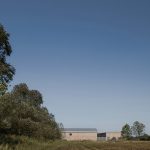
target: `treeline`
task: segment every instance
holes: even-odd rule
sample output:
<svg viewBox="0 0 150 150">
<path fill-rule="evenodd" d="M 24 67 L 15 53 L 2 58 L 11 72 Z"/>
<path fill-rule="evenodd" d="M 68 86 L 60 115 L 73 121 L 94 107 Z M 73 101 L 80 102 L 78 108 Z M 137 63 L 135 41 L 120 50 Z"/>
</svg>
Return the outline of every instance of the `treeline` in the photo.
<svg viewBox="0 0 150 150">
<path fill-rule="evenodd" d="M 59 127 L 59 126 L 55 120 L 54 115 L 50 113 L 49 113 L 47 108 L 43 106 L 43 100 L 42 96 L 40 92 L 36 90 L 30 90 L 26 84 L 24 83 L 14 86 L 13 90 L 11 92 L 7 92 L 7 88 L 15 73 L 15 68 L 8 63 L 7 61 L 7 57 L 10 56 L 12 51 L 11 46 L 9 42 L 9 35 L 6 31 L 2 25 L 0 25 L 0 135 L 17 135 L 21 136 L 22 135 L 30 137 L 49 139 L 53 140 L 61 138 L 61 133 Z"/>
<path fill-rule="evenodd" d="M 138 121 L 135 121 L 131 127 L 129 124 L 125 124 L 122 128 L 121 135 L 122 133 L 122 138 L 128 140 L 140 140 L 144 141 L 144 140 L 146 141 L 150 141 L 150 135 L 146 134 L 145 131 L 145 125 L 142 123 Z"/>
<path fill-rule="evenodd" d="M 55 120 L 54 115 L 50 114 L 47 109 L 47 108 L 42 106 L 43 103 L 42 96 L 37 90 L 29 90 L 26 84 L 20 84 L 15 86 L 11 92 L 7 93 L 0 97 L 0 133 L 8 134 L 23 135 L 31 137 L 37 137 L 37 138 L 41 137 L 54 140 L 60 138 L 61 134 L 59 130 L 59 127 Z"/>
</svg>

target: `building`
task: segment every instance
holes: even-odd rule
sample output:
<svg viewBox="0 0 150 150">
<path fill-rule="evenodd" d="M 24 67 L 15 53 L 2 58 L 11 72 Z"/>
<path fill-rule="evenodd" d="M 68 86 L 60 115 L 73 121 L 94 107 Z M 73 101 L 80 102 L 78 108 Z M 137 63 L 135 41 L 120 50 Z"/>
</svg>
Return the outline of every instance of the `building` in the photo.
<svg viewBox="0 0 150 150">
<path fill-rule="evenodd" d="M 117 139 L 121 138 L 121 132 L 106 132 L 102 133 L 98 133 L 97 135 L 97 139 L 101 141 L 115 140 L 119 140 Z"/>
<path fill-rule="evenodd" d="M 79 141 L 86 140 L 97 141 L 97 129 L 93 128 L 65 128 L 62 132 L 63 139 L 70 141 L 76 140 Z"/>
</svg>

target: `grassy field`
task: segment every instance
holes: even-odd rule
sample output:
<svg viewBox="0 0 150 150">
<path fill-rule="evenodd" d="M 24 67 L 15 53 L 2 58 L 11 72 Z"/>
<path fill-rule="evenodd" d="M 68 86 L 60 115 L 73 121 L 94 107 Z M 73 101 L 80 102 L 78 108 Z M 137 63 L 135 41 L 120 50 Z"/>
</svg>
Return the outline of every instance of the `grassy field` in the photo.
<svg viewBox="0 0 150 150">
<path fill-rule="evenodd" d="M 53 141 L 47 142 L 39 142 L 33 140 L 20 144 L 19 144 L 15 146 L 9 147 L 8 145 L 2 146 L 1 144 L 0 149 L 1 150 L 150 150 L 150 142 L 115 142 L 117 143 L 109 142 L 90 142 L 86 141 L 82 142 L 73 142 L 61 141 L 51 142 Z"/>
</svg>

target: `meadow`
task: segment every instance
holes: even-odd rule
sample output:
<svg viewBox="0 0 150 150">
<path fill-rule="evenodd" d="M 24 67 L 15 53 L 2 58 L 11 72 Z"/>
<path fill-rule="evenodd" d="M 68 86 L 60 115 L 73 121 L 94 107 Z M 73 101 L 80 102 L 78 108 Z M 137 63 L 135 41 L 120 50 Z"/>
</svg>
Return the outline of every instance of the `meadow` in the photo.
<svg viewBox="0 0 150 150">
<path fill-rule="evenodd" d="M 32 139 L 33 140 L 25 140 L 21 143 L 16 145 L 11 145 L 11 146 L 7 144 L 6 145 L 2 145 L 0 146 L 0 150 L 150 150 L 150 142 L 139 142 L 141 141 L 133 142 L 124 141 L 116 142 L 99 142 L 83 141 L 79 142 L 75 141 L 74 142 L 60 141 L 49 141 L 45 142 L 41 141 L 37 141 Z"/>
</svg>

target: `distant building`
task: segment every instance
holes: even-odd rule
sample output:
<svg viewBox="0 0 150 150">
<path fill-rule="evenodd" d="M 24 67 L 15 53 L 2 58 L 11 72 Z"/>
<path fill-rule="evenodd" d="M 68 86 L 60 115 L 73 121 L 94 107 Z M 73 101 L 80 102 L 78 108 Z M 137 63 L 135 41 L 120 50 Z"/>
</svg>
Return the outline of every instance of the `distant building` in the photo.
<svg viewBox="0 0 150 150">
<path fill-rule="evenodd" d="M 98 133 L 97 135 L 97 139 L 101 141 L 115 140 L 119 140 L 117 139 L 121 138 L 121 132 L 106 132 L 102 133 Z"/>
<path fill-rule="evenodd" d="M 70 141 L 76 140 L 79 141 L 86 140 L 97 141 L 97 129 L 93 128 L 66 128 L 62 131 L 63 139 Z"/>
</svg>

